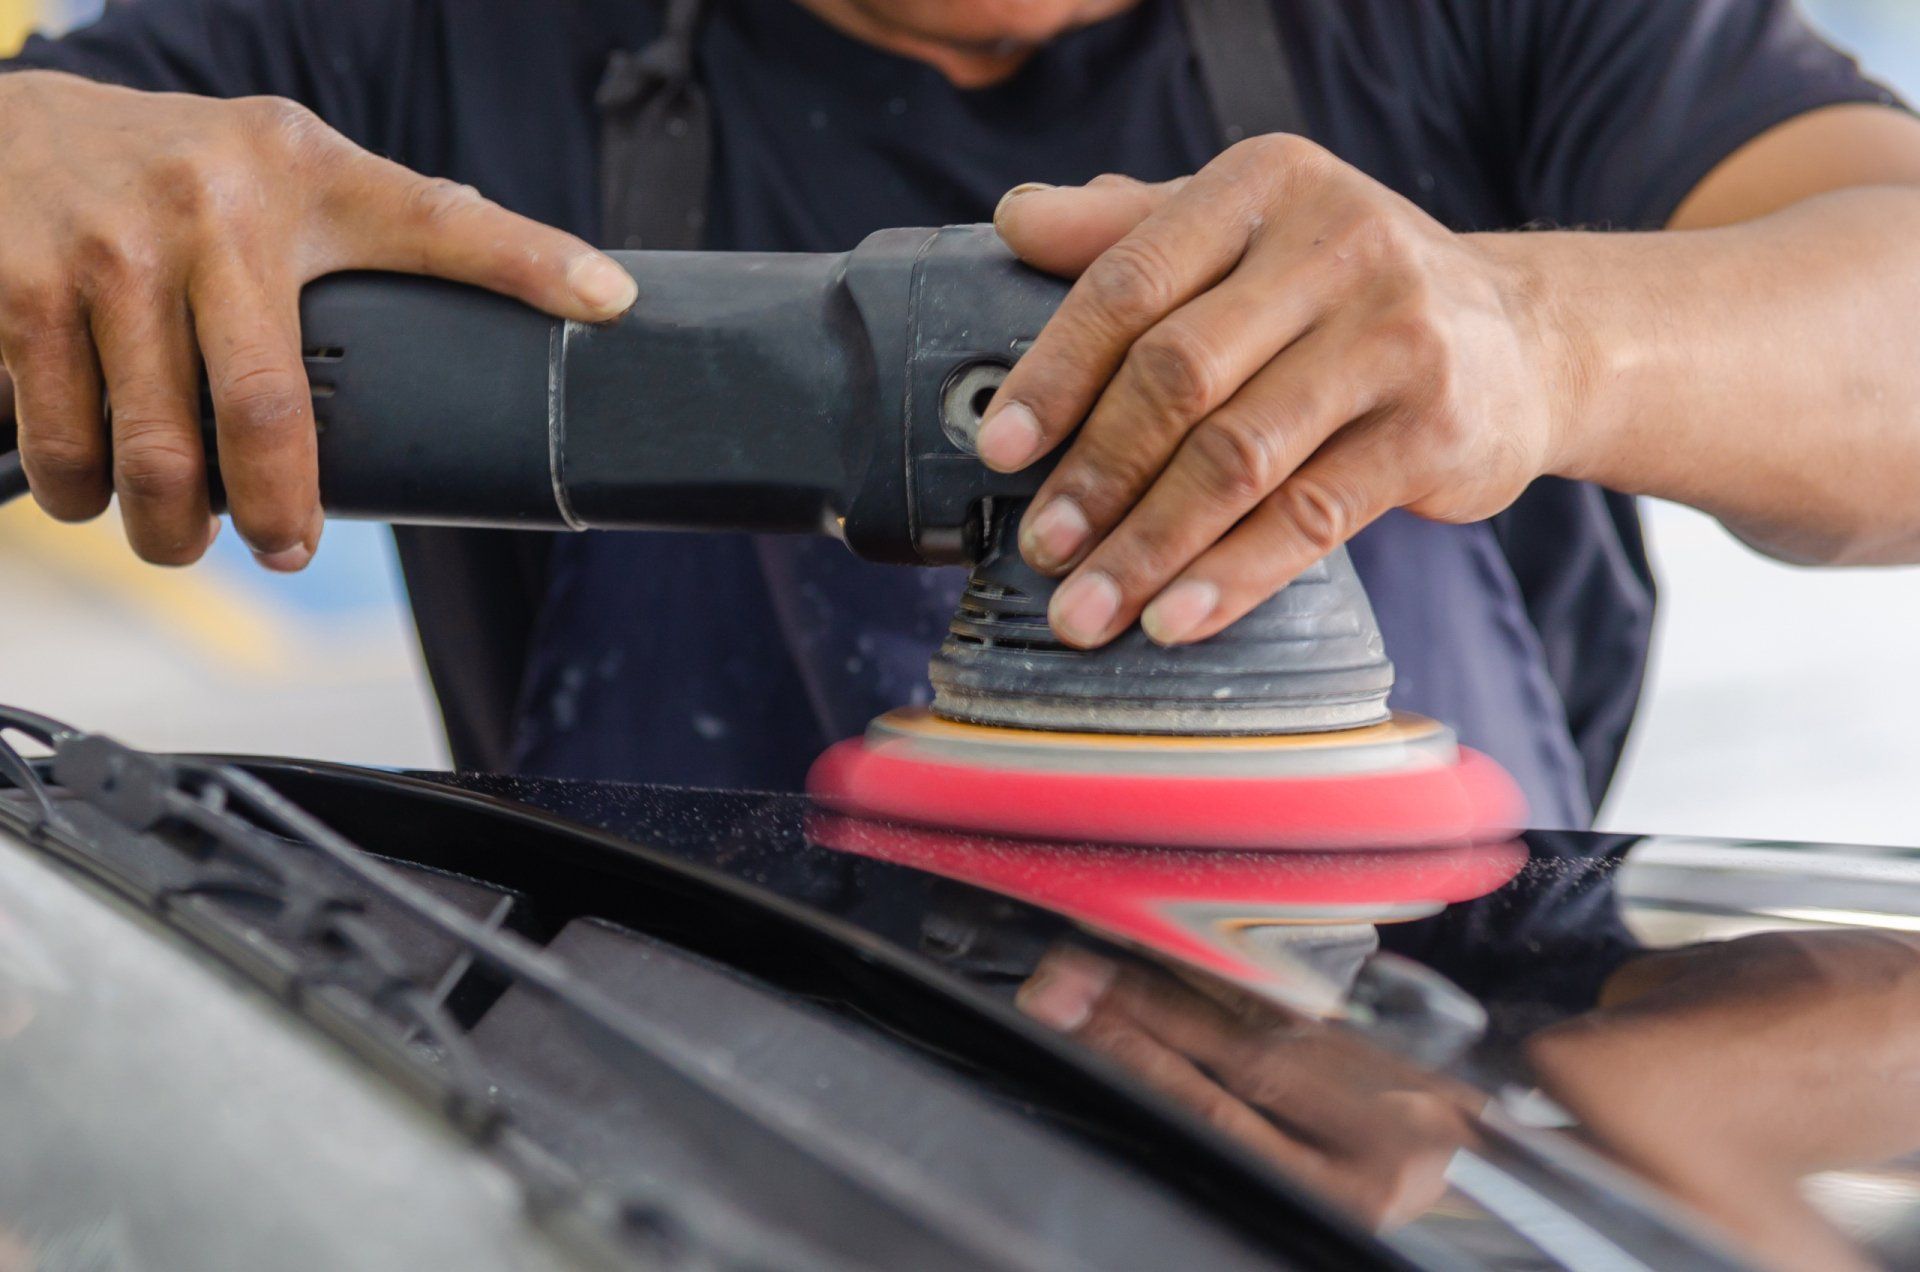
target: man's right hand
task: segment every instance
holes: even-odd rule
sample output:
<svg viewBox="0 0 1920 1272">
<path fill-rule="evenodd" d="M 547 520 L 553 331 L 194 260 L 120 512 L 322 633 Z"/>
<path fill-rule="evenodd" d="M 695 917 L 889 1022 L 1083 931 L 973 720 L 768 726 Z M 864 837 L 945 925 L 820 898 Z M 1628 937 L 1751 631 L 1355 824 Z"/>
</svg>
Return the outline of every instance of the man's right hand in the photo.
<svg viewBox="0 0 1920 1272">
<path fill-rule="evenodd" d="M 204 367 L 217 421 L 221 468 L 234 526 L 264 566 L 295 571 L 312 559 L 321 531 L 313 417 L 299 331 L 298 298 L 304 284 L 328 273 L 361 268 L 426 274 L 482 286 L 573 321 L 606 321 L 625 311 L 636 297 L 635 283 L 616 263 L 574 237 L 509 212 L 454 183 L 428 179 L 361 149 L 294 102 L 268 98 L 226 100 L 135 92 L 48 71 L 0 75 L 0 358 L 13 382 L 22 457 L 35 497 L 48 514 L 69 522 L 95 517 L 118 494 L 128 539 L 139 556 L 156 564 L 188 565 L 205 553 L 218 527 L 210 512 L 199 420 L 199 372 Z"/>
</svg>

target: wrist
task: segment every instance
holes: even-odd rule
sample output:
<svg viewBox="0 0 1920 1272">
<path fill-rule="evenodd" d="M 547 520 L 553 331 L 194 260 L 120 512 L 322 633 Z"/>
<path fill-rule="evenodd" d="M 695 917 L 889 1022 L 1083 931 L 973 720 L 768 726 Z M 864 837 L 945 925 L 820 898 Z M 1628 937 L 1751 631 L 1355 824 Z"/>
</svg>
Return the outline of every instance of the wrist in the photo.
<svg viewBox="0 0 1920 1272">
<path fill-rule="evenodd" d="M 1631 350 L 1621 346 L 1617 325 L 1607 323 L 1605 284 L 1592 278 L 1595 235 L 1526 231 L 1469 235 L 1492 266 L 1527 374 L 1533 377 L 1545 439 L 1542 474 L 1578 480 L 1599 480 L 1613 468 L 1606 457 L 1617 449 L 1617 399 L 1622 386 L 1621 369 L 1633 361 Z"/>
</svg>

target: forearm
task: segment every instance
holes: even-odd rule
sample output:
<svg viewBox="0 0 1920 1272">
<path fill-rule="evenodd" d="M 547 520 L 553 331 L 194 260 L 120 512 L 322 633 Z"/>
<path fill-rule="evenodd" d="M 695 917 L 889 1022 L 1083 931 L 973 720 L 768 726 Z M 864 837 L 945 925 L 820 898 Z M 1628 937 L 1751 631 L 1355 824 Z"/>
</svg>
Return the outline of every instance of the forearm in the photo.
<svg viewBox="0 0 1920 1272">
<path fill-rule="evenodd" d="M 1807 564 L 1920 562 L 1920 201 L 1920 187 L 1855 188 L 1818 196 L 1756 221 L 1710 230 L 1648 234 L 1544 233 L 1484 236 L 1480 246 L 1519 272 L 1561 365 L 1566 409 L 1551 467 L 1556 474 L 1683 502 L 1717 516 L 1738 536 L 1774 556 Z"/>
</svg>

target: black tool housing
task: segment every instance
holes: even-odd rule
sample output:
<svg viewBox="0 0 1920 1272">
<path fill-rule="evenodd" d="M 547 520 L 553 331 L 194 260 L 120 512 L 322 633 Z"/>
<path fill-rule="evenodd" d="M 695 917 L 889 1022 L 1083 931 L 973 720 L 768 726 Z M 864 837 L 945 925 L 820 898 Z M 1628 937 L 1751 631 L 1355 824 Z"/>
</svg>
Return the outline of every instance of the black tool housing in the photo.
<svg viewBox="0 0 1920 1272">
<path fill-rule="evenodd" d="M 362 273 L 318 281 L 302 298 L 303 340 L 320 423 L 321 496 L 330 514 L 402 523 L 556 528 L 697 528 L 839 534 L 858 554 L 881 561 L 940 564 L 967 560 L 984 499 L 1031 494 L 1046 470 L 996 475 L 973 458 L 970 438 L 993 387 L 1058 306 L 1067 284 L 1021 265 L 987 226 L 881 231 L 844 255 L 678 252 L 614 253 L 640 282 L 640 300 L 621 320 L 598 326 L 556 321 L 498 296 L 434 280 Z"/>
</svg>

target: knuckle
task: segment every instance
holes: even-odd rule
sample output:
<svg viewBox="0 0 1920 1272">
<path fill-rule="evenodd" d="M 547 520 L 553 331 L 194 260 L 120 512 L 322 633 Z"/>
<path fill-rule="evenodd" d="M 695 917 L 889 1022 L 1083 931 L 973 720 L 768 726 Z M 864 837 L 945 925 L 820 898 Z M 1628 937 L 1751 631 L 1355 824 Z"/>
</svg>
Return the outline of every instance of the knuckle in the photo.
<svg viewBox="0 0 1920 1272">
<path fill-rule="evenodd" d="M 1121 240 L 1101 255 L 1082 277 L 1089 296 L 1107 315 L 1126 325 L 1156 317 L 1170 309 L 1178 299 L 1176 273 L 1164 250 L 1147 238 L 1137 234 Z"/>
<path fill-rule="evenodd" d="M 76 439 L 58 436 L 39 438 L 24 436 L 21 440 L 21 454 L 34 496 L 44 511 L 59 521 L 88 520 L 104 509 L 108 496 L 105 456 L 101 449 Z"/>
<path fill-rule="evenodd" d="M 421 229 L 432 231 L 443 227 L 449 222 L 469 213 L 484 202 L 476 188 L 444 178 L 432 178 L 419 180 L 409 188 L 404 201 L 404 214 Z"/>
<path fill-rule="evenodd" d="M 1130 357 L 1147 394 L 1159 407 L 1191 421 L 1215 407 L 1224 396 L 1224 372 L 1220 357 L 1212 345 L 1186 328 L 1170 322 L 1147 333 L 1135 344 Z"/>
<path fill-rule="evenodd" d="M 167 211 L 179 219 L 196 220 L 205 215 L 213 201 L 213 197 L 224 173 L 199 150 L 184 150 L 155 156 L 150 163 L 148 183 L 154 196 Z"/>
<path fill-rule="evenodd" d="M 1436 383 L 1436 377 L 1447 375 L 1452 367 L 1455 352 L 1453 336 L 1425 305 L 1410 305 L 1384 319 L 1378 329 L 1378 336 L 1391 363 L 1405 373 L 1417 375 L 1428 392 L 1443 386 Z"/>
<path fill-rule="evenodd" d="M 199 482 L 201 458 L 196 444 L 168 430 L 150 429 L 142 434 L 130 435 L 116 448 L 114 460 L 114 485 L 124 498 L 147 503 L 171 503 L 194 497 Z"/>
<path fill-rule="evenodd" d="M 1244 1133 L 1244 1125 L 1248 1115 L 1248 1108 L 1230 1095 L 1210 1093 L 1198 1103 L 1198 1109 L 1204 1122 L 1213 1129 L 1234 1137 Z"/>
<path fill-rule="evenodd" d="M 233 103 L 253 138 L 281 155 L 294 156 L 303 155 L 332 134 L 332 130 L 314 111 L 299 103 L 283 97 L 260 96 L 240 99 Z"/>
<path fill-rule="evenodd" d="M 244 208 L 258 205 L 258 200 L 247 197 L 257 184 L 244 165 L 206 150 L 175 153 L 155 158 L 149 179 L 154 202 L 173 222 L 194 225 L 222 221 L 239 216 Z"/>
<path fill-rule="evenodd" d="M 1260 1108 L 1284 1109 L 1296 1088 L 1281 1076 L 1269 1071 L 1270 1066 L 1264 1064 L 1270 1057 L 1255 1055 L 1245 1062 L 1245 1075 L 1239 1078 L 1236 1087 L 1250 1104 Z"/>
<path fill-rule="evenodd" d="M 1223 155 L 1235 163 L 1263 169 L 1292 168 L 1320 162 L 1327 154 L 1323 147 L 1302 136 L 1291 133 L 1270 133 L 1248 137 L 1232 145 Z"/>
<path fill-rule="evenodd" d="M 1402 1121 L 1403 1128 L 1414 1140 L 1430 1149 L 1441 1148 L 1450 1149 L 1465 1138 L 1467 1131 L 1464 1115 L 1447 1101 L 1426 1093 L 1388 1093 L 1400 1096 L 1388 1105 Z"/>
<path fill-rule="evenodd" d="M 161 266 L 159 247 L 149 236 L 130 226 L 106 225 L 83 230 L 75 238 L 72 251 L 74 265 L 95 295 L 139 288 L 159 273 Z"/>
<path fill-rule="evenodd" d="M 1086 1021 L 1072 1032 L 1092 1049 L 1118 1059 L 1124 1059 L 1136 1050 L 1138 1041 L 1124 1020 L 1102 1005 L 1096 1005 Z"/>
<path fill-rule="evenodd" d="M 1349 1204 L 1359 1221 L 1372 1230 L 1386 1226 L 1396 1213 L 1400 1183 L 1397 1167 L 1390 1165 L 1383 1171 L 1363 1174 L 1350 1185 Z"/>
<path fill-rule="evenodd" d="M 1222 154 L 1221 161 L 1231 173 L 1268 192 L 1277 187 L 1297 188 L 1303 185 L 1310 186 L 1325 179 L 1334 169 L 1333 156 L 1321 146 L 1304 137 L 1288 133 L 1275 133 L 1250 137 L 1236 143 Z"/>
<path fill-rule="evenodd" d="M 1400 217 L 1369 202 L 1351 211 L 1325 240 L 1338 258 L 1372 273 L 1379 273 L 1398 268 L 1409 259 L 1411 246 L 1406 228 Z"/>
<path fill-rule="evenodd" d="M 1276 494 L 1281 512 L 1298 538 L 1319 559 L 1344 544 L 1356 528 L 1360 519 L 1362 499 L 1359 491 L 1351 485 L 1322 475 L 1305 475 L 1287 484 Z"/>
<path fill-rule="evenodd" d="M 62 488 L 94 482 L 100 477 L 104 458 L 103 448 L 67 433 L 43 434 L 37 430 L 22 434 L 20 445 L 23 462 L 33 471 L 37 483 Z"/>
<path fill-rule="evenodd" d="M 29 353 L 33 346 L 46 344 L 50 338 L 63 338 L 75 334 L 80 327 L 77 292 L 63 276 L 10 281 L 0 286 L 0 325 L 12 334 L 24 353 Z"/>
<path fill-rule="evenodd" d="M 235 359 L 242 365 L 224 374 L 214 388 L 222 432 L 238 446 L 246 447 L 303 420 L 311 408 L 311 391 L 302 378 L 275 362 L 266 361 L 262 355 Z"/>
<path fill-rule="evenodd" d="M 564 280 L 564 257 L 556 253 L 546 253 L 534 248 L 503 252 L 488 263 L 487 274 L 492 288 L 514 295 L 535 294 Z"/>
<path fill-rule="evenodd" d="M 1151 483 L 1161 464 L 1152 449 L 1109 436 L 1088 434 L 1070 450 L 1050 480 L 1056 494 L 1068 496 L 1097 524 L 1107 524 L 1109 519 L 1117 520 Z"/>
<path fill-rule="evenodd" d="M 1280 478 L 1280 445 L 1264 424 L 1238 413 L 1211 417 L 1195 429 L 1190 438 L 1205 471 L 1206 484 L 1222 502 L 1238 507 L 1250 506 L 1271 491 Z"/>
<path fill-rule="evenodd" d="M 1185 561 L 1178 555 L 1177 532 L 1173 527 L 1129 527 L 1124 533 L 1124 538 L 1108 547 L 1101 555 L 1098 566 L 1112 577 L 1124 595 L 1132 596 L 1153 588 L 1166 579 Z"/>
<path fill-rule="evenodd" d="M 1423 444 L 1434 449 L 1441 460 L 1450 461 L 1462 455 L 1475 439 L 1475 431 L 1469 424 L 1466 417 L 1442 395 L 1420 417 Z M 1486 476 L 1491 477 L 1501 469 L 1510 466 L 1516 471 L 1523 470 L 1525 461 L 1515 464 L 1508 454 L 1496 454 Z"/>
</svg>

